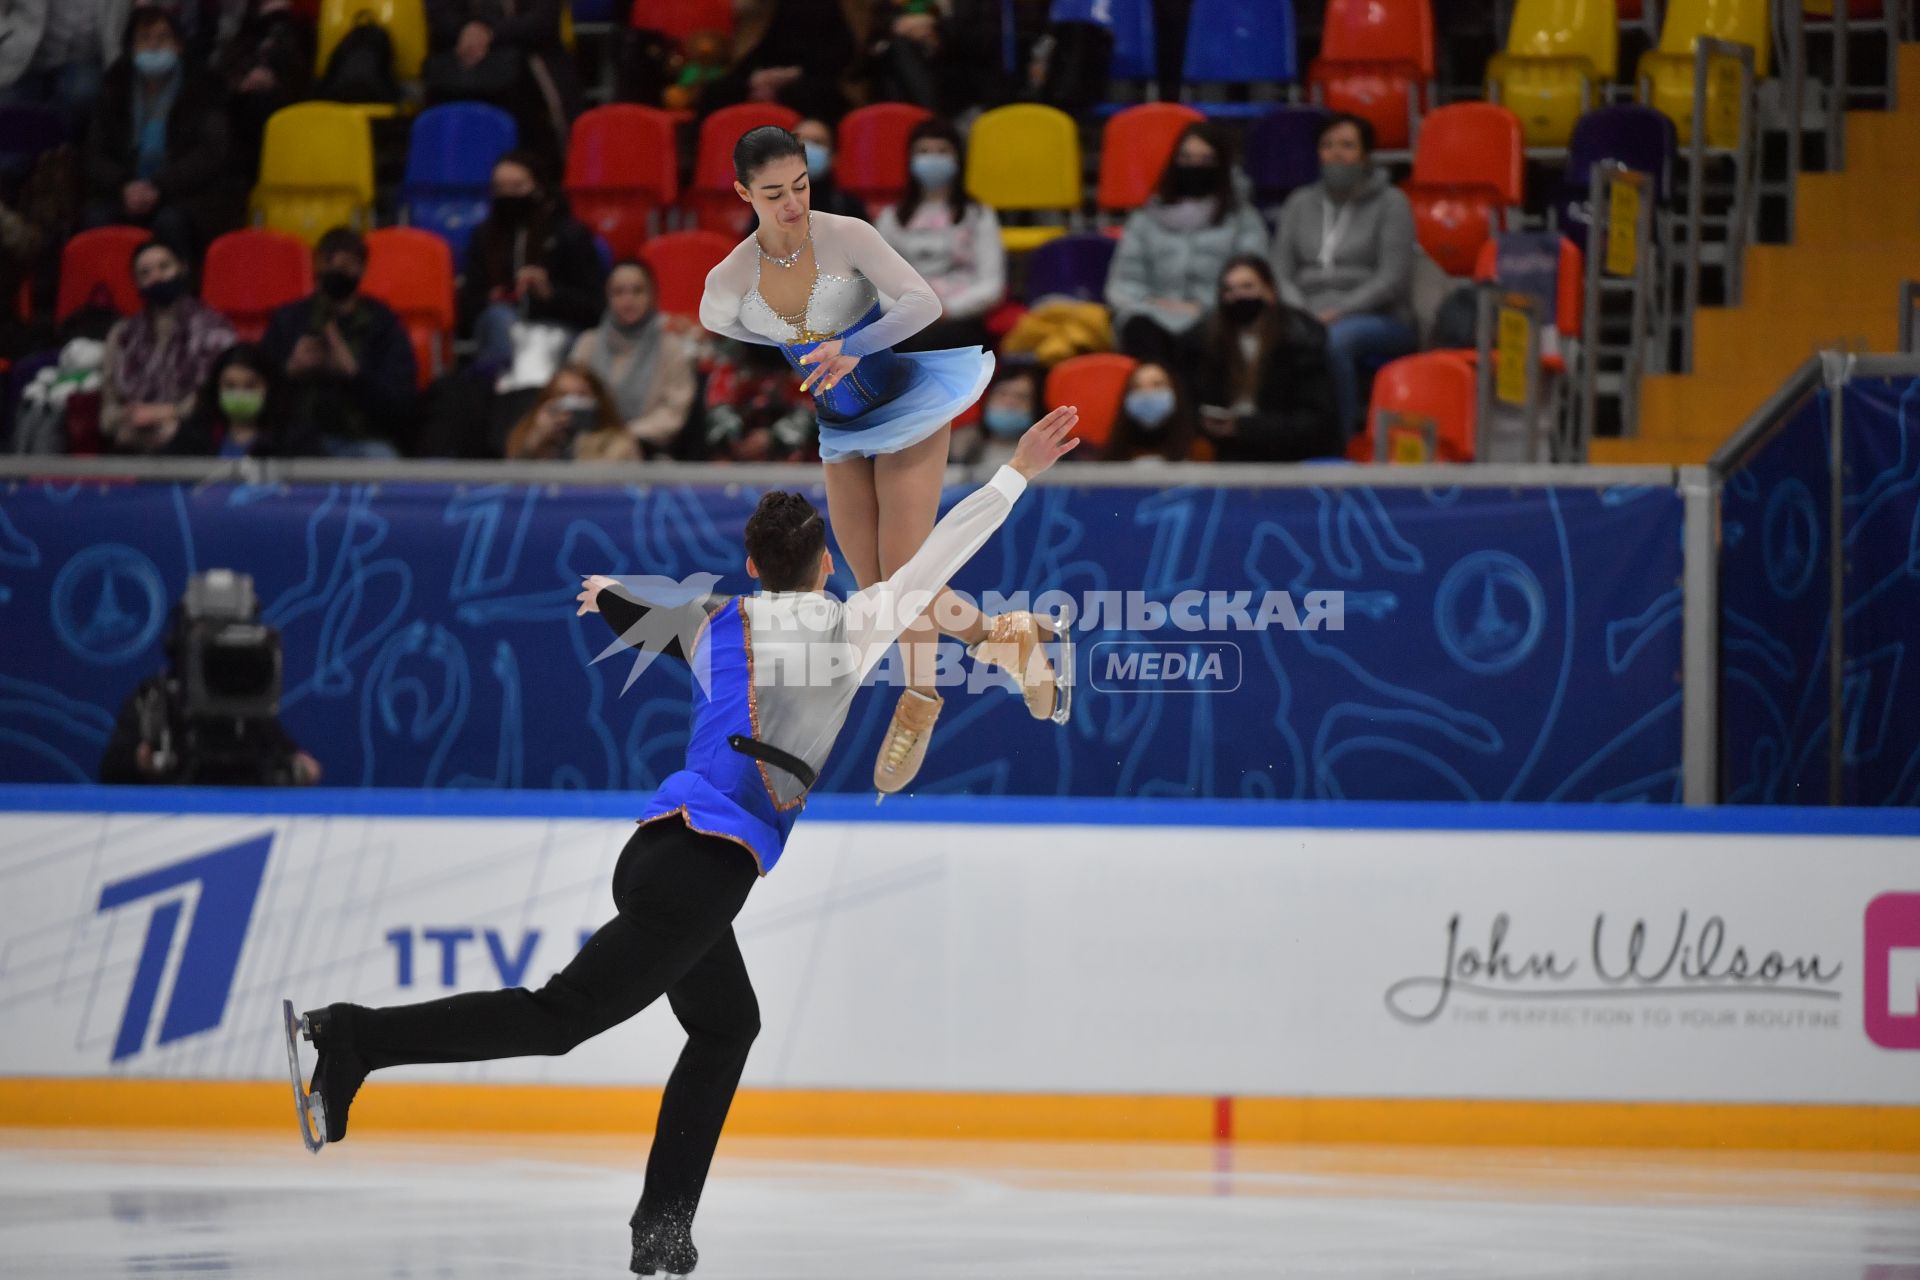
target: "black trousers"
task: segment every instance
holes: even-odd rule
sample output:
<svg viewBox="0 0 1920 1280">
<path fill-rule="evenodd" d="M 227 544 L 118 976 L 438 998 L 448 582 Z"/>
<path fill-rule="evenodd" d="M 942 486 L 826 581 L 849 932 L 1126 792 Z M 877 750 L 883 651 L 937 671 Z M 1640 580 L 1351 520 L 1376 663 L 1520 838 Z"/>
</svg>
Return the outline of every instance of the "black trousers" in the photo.
<svg viewBox="0 0 1920 1280">
<path fill-rule="evenodd" d="M 632 1221 L 636 1227 L 674 1218 L 690 1222 L 759 1022 L 758 1006 L 731 924 L 759 875 L 752 855 L 732 841 L 696 833 L 675 816 L 639 826 L 618 860 L 613 887 L 617 916 L 597 931 L 573 960 L 536 992 L 522 988 L 457 995 L 415 1005 L 353 1010 L 352 1031 L 355 1050 L 372 1070 L 405 1064 L 466 1062 L 532 1055 L 559 1055 L 630 1018 L 664 994 L 689 1038 L 666 1085 L 640 1203 Z"/>
</svg>

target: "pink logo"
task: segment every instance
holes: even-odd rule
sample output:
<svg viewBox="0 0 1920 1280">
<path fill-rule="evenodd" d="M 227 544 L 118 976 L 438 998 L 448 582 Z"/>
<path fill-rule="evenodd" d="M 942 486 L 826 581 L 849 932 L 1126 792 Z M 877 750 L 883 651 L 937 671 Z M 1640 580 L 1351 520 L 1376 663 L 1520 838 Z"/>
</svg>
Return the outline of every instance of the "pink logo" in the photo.
<svg viewBox="0 0 1920 1280">
<path fill-rule="evenodd" d="M 1920 1050 L 1920 893 L 1888 893 L 1875 898 L 1868 906 L 1865 919 L 1864 1019 L 1868 1038 L 1883 1048 Z"/>
</svg>

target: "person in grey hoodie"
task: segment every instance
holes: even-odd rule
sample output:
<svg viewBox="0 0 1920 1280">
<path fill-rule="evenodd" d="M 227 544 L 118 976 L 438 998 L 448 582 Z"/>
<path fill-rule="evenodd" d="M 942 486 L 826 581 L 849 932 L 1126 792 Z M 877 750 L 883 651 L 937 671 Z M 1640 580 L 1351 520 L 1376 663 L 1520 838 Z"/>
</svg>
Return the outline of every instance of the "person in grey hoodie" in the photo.
<svg viewBox="0 0 1920 1280">
<path fill-rule="evenodd" d="M 1330 118 L 1319 134 L 1320 181 L 1295 191 L 1283 205 L 1271 260 L 1284 302 L 1309 311 L 1327 327 L 1328 356 L 1342 429 L 1350 435 L 1363 425 L 1361 373 L 1417 349 L 1410 299 L 1417 243 L 1410 204 L 1384 171 L 1372 165 L 1373 129 L 1368 120 L 1340 113 Z"/>
<path fill-rule="evenodd" d="M 1105 292 L 1121 350 L 1137 359 L 1177 367 L 1185 353 L 1181 339 L 1207 315 L 1213 305 L 1218 277 L 1225 264 L 1234 256 L 1267 252 L 1267 231 L 1262 217 L 1240 193 L 1228 140 L 1212 123 L 1195 123 L 1183 131 L 1154 195 L 1129 217 L 1109 271 Z"/>
</svg>

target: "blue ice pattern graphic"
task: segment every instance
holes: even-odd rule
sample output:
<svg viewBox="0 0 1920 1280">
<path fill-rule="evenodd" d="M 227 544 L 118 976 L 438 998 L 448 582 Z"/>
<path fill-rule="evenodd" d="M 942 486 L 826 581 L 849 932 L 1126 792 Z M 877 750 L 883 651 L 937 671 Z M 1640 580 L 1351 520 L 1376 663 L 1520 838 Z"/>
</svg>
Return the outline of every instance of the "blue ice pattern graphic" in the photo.
<svg viewBox="0 0 1920 1280">
<path fill-rule="evenodd" d="M 1678 802 L 1681 502 L 1673 489 L 1147 488 L 1035 487 L 954 584 L 966 592 L 1139 592 L 1164 604 L 1183 591 L 1253 592 L 1344 591 L 1344 631 L 1084 631 L 1074 719 L 1065 729 L 1030 719 L 1006 677 L 951 692 L 916 789 L 938 793 Z M 337 786 L 648 790 L 680 765 L 693 683 L 682 663 L 657 662 L 623 695 L 629 663 L 593 661 L 610 638 L 599 618 L 575 618 L 573 597 L 584 574 L 718 575 L 720 591 L 750 591 L 740 538 L 759 491 L 737 486 L 584 488 L 415 484 L 367 486 L 20 486 L 0 514 L 0 619 L 13 643 L 0 686 L 0 779 L 43 782 L 92 780 L 114 713 L 135 684 L 161 667 L 164 617 L 192 572 L 220 565 L 253 574 L 266 621 L 281 630 L 286 654 L 283 721 Z M 1095 641 L 1230 640 L 1241 648 L 1241 686 L 1233 693 L 1170 696 L 1095 691 L 1084 668 Z M 863 791 L 896 694 L 884 686 L 861 693 L 819 787 Z M 842 571 L 829 587 L 844 596 L 855 586 Z"/>
</svg>

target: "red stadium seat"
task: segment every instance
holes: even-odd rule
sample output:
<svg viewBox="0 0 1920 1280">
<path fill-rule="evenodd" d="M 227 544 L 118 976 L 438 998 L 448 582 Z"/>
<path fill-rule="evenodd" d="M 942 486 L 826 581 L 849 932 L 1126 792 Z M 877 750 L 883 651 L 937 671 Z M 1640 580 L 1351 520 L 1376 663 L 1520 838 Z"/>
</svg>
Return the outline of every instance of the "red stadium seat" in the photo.
<svg viewBox="0 0 1920 1280">
<path fill-rule="evenodd" d="M 1098 207 L 1104 211 L 1128 211 L 1143 205 L 1155 189 L 1183 131 L 1192 124 L 1203 122 L 1206 116 L 1191 107 L 1170 103 L 1148 103 L 1127 108 L 1110 117 L 1103 130 L 1097 195 Z"/>
<path fill-rule="evenodd" d="M 122 315 L 131 315 L 142 307 L 130 265 L 134 251 L 153 236 L 144 227 L 110 226 L 76 233 L 62 249 L 55 321 L 63 321 L 88 303 L 98 289 L 106 289 L 112 306 Z"/>
<path fill-rule="evenodd" d="M 1415 153 L 1412 177 L 1404 189 L 1411 204 L 1419 243 L 1448 274 L 1464 276 L 1472 272 L 1482 244 L 1506 223 L 1506 211 L 1522 205 L 1524 146 L 1520 119 L 1504 107 L 1486 103 L 1459 103 L 1437 109 L 1425 119 Z"/>
<path fill-rule="evenodd" d="M 698 228 L 741 238 L 747 234 L 753 211 L 739 199 L 734 189 L 733 149 L 742 135 L 755 128 L 770 125 L 792 130 L 801 122 L 800 114 L 779 104 L 745 103 L 716 110 L 701 125 L 693 180 L 687 203 L 695 215 Z"/>
<path fill-rule="evenodd" d="M 306 243 L 293 235 L 262 229 L 243 229 L 216 237 L 207 250 L 202 276 L 201 301 L 227 317 L 241 341 L 256 342 L 264 335 L 271 313 L 282 305 L 309 296 L 313 290 L 311 255 Z"/>
<path fill-rule="evenodd" d="M 844 116 L 838 128 L 834 175 L 841 189 L 859 197 L 876 212 L 881 207 L 899 203 L 907 182 L 907 136 L 921 122 L 931 118 L 931 113 L 917 106 L 900 103 L 879 103 L 860 108 Z"/>
<path fill-rule="evenodd" d="M 1124 398 L 1126 382 L 1137 363 L 1132 357 L 1113 353 L 1097 353 L 1071 357 L 1054 366 L 1048 373 L 1045 386 L 1045 398 L 1048 409 L 1070 404 L 1078 408 L 1080 416 L 1075 434 L 1097 448 L 1107 443 Z"/>
<path fill-rule="evenodd" d="M 1315 97 L 1333 110 L 1366 118 L 1374 128 L 1377 147 L 1398 149 L 1410 144 L 1412 118 L 1430 104 L 1429 91 L 1436 74 L 1434 24 L 1430 0 L 1328 0 L 1320 56 L 1310 65 L 1308 78 Z"/>
<path fill-rule="evenodd" d="M 645 0 L 632 5 L 629 23 L 633 28 L 656 31 L 682 43 L 691 35 L 702 32 L 715 32 L 730 36 L 734 27 L 733 0 Z"/>
<path fill-rule="evenodd" d="M 696 318 L 707 274 L 735 247 L 736 240 L 715 232 L 696 230 L 663 235 L 648 242 L 639 255 L 654 271 L 659 287 L 658 307 L 665 313 Z"/>
<path fill-rule="evenodd" d="M 1434 451 L 1430 461 L 1472 462 L 1476 449 L 1477 381 L 1473 363 L 1466 352 L 1436 351 L 1399 358 L 1382 367 L 1376 374 L 1368 417 L 1368 440 L 1378 427 L 1377 416 L 1383 412 L 1431 421 L 1434 429 Z M 1396 435 L 1406 434 L 1424 440 L 1424 433 L 1389 426 L 1388 430 Z M 1388 457 L 1398 456 L 1390 439 Z M 1368 447 L 1364 456 L 1372 459 L 1376 454 Z"/>
<path fill-rule="evenodd" d="M 455 322 L 454 269 L 451 251 L 446 241 L 436 233 L 416 228 L 389 228 L 367 233 L 369 261 L 361 286 L 366 294 L 391 306 L 406 326 L 414 348 L 417 380 L 422 387 L 452 366 L 451 353 Z"/>
<path fill-rule="evenodd" d="M 587 110 L 573 124 L 567 158 L 565 185 L 575 216 L 607 241 L 617 257 L 633 257 L 649 233 L 649 217 L 655 210 L 671 206 L 679 197 L 674 118 L 667 112 L 643 106 L 616 104 Z"/>
</svg>

